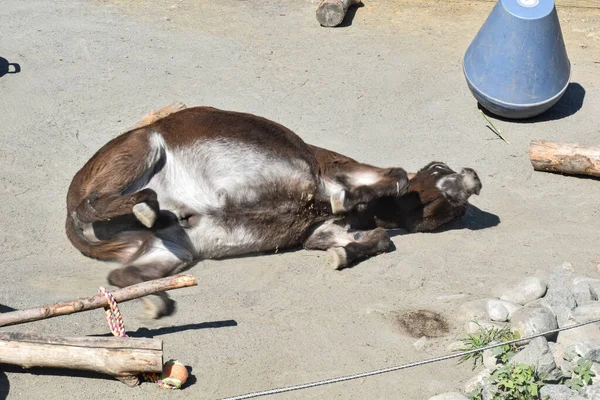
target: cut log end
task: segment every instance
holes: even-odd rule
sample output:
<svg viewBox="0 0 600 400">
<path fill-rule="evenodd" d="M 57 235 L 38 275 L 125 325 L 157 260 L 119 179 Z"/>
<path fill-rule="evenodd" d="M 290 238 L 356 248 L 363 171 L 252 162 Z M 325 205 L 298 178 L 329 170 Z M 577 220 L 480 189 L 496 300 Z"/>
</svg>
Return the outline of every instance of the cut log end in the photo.
<svg viewBox="0 0 600 400">
<path fill-rule="evenodd" d="M 325 27 L 334 27 L 341 24 L 345 16 L 345 11 L 343 6 L 339 3 L 327 2 L 329 3 L 324 3 L 318 8 L 317 13 L 317 19 L 320 24 Z"/>
</svg>

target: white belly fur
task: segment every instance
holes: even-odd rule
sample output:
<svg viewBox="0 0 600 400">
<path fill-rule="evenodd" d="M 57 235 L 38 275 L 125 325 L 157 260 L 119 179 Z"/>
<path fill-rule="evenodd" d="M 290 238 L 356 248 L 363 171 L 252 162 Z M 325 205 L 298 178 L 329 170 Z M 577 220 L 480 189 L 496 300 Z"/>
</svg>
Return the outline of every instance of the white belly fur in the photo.
<svg viewBox="0 0 600 400">
<path fill-rule="evenodd" d="M 180 217 L 189 214 L 199 215 L 199 224 L 186 230 L 195 248 L 198 256 L 205 258 L 219 258 L 259 250 L 269 244 L 262 243 L 259 235 L 243 226 L 226 226 L 220 221 L 219 214 L 227 204 L 251 204 L 259 199 L 261 187 L 282 188 L 289 187 L 300 188 L 304 187 L 311 188 L 318 187 L 306 161 L 295 159 L 289 160 L 278 157 L 267 150 L 258 148 L 239 142 L 230 143 L 224 140 L 198 141 L 193 147 L 179 148 L 169 148 L 165 146 L 166 164 L 149 182 L 146 187 L 156 190 L 161 209 L 168 210 Z"/>
</svg>

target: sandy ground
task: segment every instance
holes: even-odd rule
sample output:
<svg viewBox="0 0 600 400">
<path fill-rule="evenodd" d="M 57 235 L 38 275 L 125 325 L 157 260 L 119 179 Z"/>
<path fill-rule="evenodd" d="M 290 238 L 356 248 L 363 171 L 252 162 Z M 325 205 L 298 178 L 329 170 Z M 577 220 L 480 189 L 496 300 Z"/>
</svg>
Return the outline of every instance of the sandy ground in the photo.
<svg viewBox="0 0 600 400">
<path fill-rule="evenodd" d="M 485 187 L 467 216 L 438 233 L 394 236 L 396 250 L 339 273 L 327 270 L 324 253 L 300 251 L 222 261 L 204 261 L 191 270 L 201 285 L 171 293 L 180 302 L 177 315 L 150 323 L 138 318 L 138 302 L 121 305 L 129 334 L 163 339 L 165 358 L 177 358 L 193 368 L 192 384 L 181 392 L 167 392 L 147 383 L 133 389 L 99 375 L 33 369 L 31 374 L 14 367 L 0 366 L 0 397 L 31 399 L 160 398 L 212 399 L 376 369 L 446 354 L 446 345 L 462 334 L 462 325 L 456 318 L 456 308 L 464 301 L 486 296 L 491 286 L 570 261 L 580 273 L 597 276 L 600 210 L 599 181 L 533 172 L 527 156 L 528 141 L 537 138 L 600 144 L 600 10 L 558 9 L 573 69 L 571 88 L 557 106 L 544 117 L 525 123 L 495 122 L 512 144 L 494 139 L 465 84 L 460 63 L 465 50 L 490 11 L 492 3 L 374 0 L 357 10 L 349 26 L 335 29 L 320 28 L 315 19 L 316 1 L 265 1 L 125 0 L 92 1 L 0 0 L 0 58 L 20 65 L 20 73 L 0 75 L 0 225 L 0 312 L 96 294 L 112 265 L 85 259 L 69 244 L 63 232 L 66 190 L 73 175 L 102 144 L 134 124 L 145 113 L 174 101 L 256 113 L 285 124 L 308 141 L 381 166 L 400 165 L 411 171 L 437 159 L 456 167 L 471 166 L 479 172 Z M 425 399 L 437 393 L 458 389 L 473 375 L 469 366 L 448 362 L 273 397 L 283 399 Z M 109 332 L 101 310 L 1 329 L 75 336 L 105 334 Z M 412 345 L 416 340 L 397 322 L 397 316 L 414 309 L 432 310 L 447 319 L 449 330 L 419 350 Z"/>
</svg>

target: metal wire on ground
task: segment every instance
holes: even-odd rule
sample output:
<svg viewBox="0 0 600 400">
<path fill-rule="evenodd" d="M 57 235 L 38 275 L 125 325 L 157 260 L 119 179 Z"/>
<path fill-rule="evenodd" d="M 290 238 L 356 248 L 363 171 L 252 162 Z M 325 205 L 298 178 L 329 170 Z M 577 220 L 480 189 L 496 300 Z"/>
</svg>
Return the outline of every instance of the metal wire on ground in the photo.
<svg viewBox="0 0 600 400">
<path fill-rule="evenodd" d="M 293 391 L 342 382 L 405 369 L 456 358 L 509 344 L 530 340 L 535 338 L 568 330 L 591 324 L 600 322 L 600 318 L 564 327 L 551 330 L 541 333 L 490 345 L 476 349 L 456 353 L 439 357 L 410 363 L 363 373 L 313 382 L 281 388 L 277 388 L 263 391 L 250 393 L 222 399 L 223 400 L 241 400 L 259 397 Z"/>
</svg>

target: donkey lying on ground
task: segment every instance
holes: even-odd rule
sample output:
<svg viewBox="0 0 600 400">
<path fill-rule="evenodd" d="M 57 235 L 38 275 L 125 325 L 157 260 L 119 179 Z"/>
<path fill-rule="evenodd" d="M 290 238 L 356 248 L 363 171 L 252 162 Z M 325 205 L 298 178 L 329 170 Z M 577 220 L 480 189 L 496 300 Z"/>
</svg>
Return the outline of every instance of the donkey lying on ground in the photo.
<svg viewBox="0 0 600 400">
<path fill-rule="evenodd" d="M 475 171 L 466 167 L 458 174 L 442 163 L 432 162 L 411 177 L 401 168 L 380 168 L 360 163 L 340 154 L 307 144 L 290 130 L 274 122 L 253 115 L 202 107 L 177 110 L 178 106 L 171 106 L 147 117 L 135 128 L 115 138 L 99 150 L 75 176 L 68 191 L 66 229 L 69 240 L 85 255 L 97 259 L 118 261 L 123 264 L 108 275 L 109 284 L 122 287 L 181 272 L 200 259 L 230 257 L 303 245 L 307 249 L 328 250 L 332 268 L 340 269 L 371 256 L 392 250 L 392 243 L 385 228 L 402 228 L 411 232 L 432 230 L 465 213 L 470 195 L 479 193 L 482 185 Z M 156 318 L 174 312 L 174 302 L 165 294 L 145 298 L 147 313 Z"/>
</svg>

